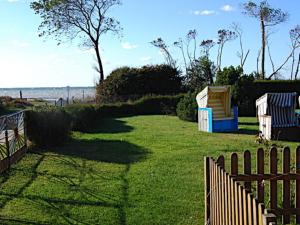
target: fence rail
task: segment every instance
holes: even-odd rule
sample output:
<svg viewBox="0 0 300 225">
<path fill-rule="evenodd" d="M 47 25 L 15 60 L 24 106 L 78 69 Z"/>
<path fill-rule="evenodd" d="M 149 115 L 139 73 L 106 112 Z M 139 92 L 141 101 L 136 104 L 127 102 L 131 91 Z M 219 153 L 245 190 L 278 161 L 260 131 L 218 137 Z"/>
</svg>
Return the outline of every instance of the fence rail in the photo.
<svg viewBox="0 0 300 225">
<path fill-rule="evenodd" d="M 21 111 L 16 113 L 0 117 L 0 173 L 8 169 L 11 165 L 17 161 L 26 153 L 27 147 L 26 143 L 27 143 L 26 135 L 25 122 L 25 112 Z"/>
<path fill-rule="evenodd" d="M 213 224 L 215 225 L 228 224 L 262 225 L 277 224 L 277 220 L 281 220 L 283 224 L 290 224 L 294 218 L 297 225 L 300 224 L 300 146 L 296 150 L 294 166 L 291 162 L 291 150 L 287 147 L 282 150 L 272 148 L 269 152 L 259 148 L 256 153 L 256 158 L 252 158 L 250 151 L 245 151 L 243 155 L 243 172 L 239 171 L 238 154 L 234 153 L 231 155 L 230 168 L 230 174 L 225 171 L 225 158 L 221 155 L 216 162 L 213 158 L 206 157 L 205 160 L 206 206 L 206 224 Z M 250 163 L 256 160 L 255 170 Z M 279 158 L 279 153 L 283 155 Z"/>
</svg>

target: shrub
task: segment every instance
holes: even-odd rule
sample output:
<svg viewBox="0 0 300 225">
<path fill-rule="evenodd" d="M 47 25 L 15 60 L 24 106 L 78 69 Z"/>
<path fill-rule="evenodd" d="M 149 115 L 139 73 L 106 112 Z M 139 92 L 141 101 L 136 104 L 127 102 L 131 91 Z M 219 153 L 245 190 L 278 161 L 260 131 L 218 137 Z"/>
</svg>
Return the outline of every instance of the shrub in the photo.
<svg viewBox="0 0 300 225">
<path fill-rule="evenodd" d="M 74 105 L 69 105 L 65 107 L 66 112 L 69 114 L 71 121 L 71 129 L 74 131 L 88 131 L 93 125 L 97 117 L 95 107 L 91 105 L 73 104 Z"/>
<path fill-rule="evenodd" d="M 253 81 L 249 80 L 245 80 L 239 84 L 239 90 L 235 93 L 236 97 L 239 108 L 239 114 L 243 116 L 255 116 L 256 112 L 255 101 L 260 97 L 266 93 L 278 92 L 296 92 L 300 94 L 300 80 L 293 81 L 287 80 L 261 80 Z"/>
<path fill-rule="evenodd" d="M 194 92 L 188 92 L 179 102 L 177 106 L 177 111 L 176 109 L 177 115 L 181 120 L 192 121 L 194 122 L 197 121 L 197 112 L 198 112 L 197 108 L 198 108 L 196 100 L 196 93 Z"/>
<path fill-rule="evenodd" d="M 96 107 L 96 113 L 99 118 L 105 117 L 129 116 L 138 115 L 144 115 L 161 114 L 165 115 L 166 114 L 176 115 L 176 106 L 180 100 L 183 96 L 179 94 L 174 96 L 146 96 L 134 102 L 130 103 L 122 103 L 110 104 L 100 105 Z"/>
<path fill-rule="evenodd" d="M 217 73 L 216 81 L 216 85 L 234 85 L 236 84 L 243 73 L 243 71 L 241 67 L 238 67 L 236 68 L 232 66 L 228 67 L 223 68 L 223 70 L 219 70 Z"/>
<path fill-rule="evenodd" d="M 27 120 L 27 129 L 28 139 L 36 145 L 40 147 L 49 146 L 54 146 L 59 145 L 65 142 L 69 138 L 70 130 L 70 118 L 66 112 L 62 108 L 50 107 L 39 107 L 32 110 L 28 111 L 26 116 Z"/>
<path fill-rule="evenodd" d="M 0 116 L 4 114 L 5 113 L 5 109 L 3 105 L 0 103 Z"/>
<path fill-rule="evenodd" d="M 216 68 L 213 62 L 206 56 L 203 56 L 196 60 L 188 67 L 187 73 L 185 81 L 185 85 L 188 90 L 190 90 L 194 91 L 198 89 L 202 90 L 202 89 L 208 85 L 211 85 L 215 76 L 216 70 Z"/>
<path fill-rule="evenodd" d="M 96 87 L 97 97 L 97 101 L 100 103 L 112 103 L 120 101 L 135 100 L 143 96 L 152 94 L 153 95 L 168 95 L 180 93 L 181 89 L 181 81 L 182 79 L 179 75 L 178 70 L 171 67 L 167 65 L 158 65 L 154 66 L 146 66 L 139 68 L 135 68 L 123 67 L 112 71 L 110 75 Z"/>
<path fill-rule="evenodd" d="M 0 96 L 0 104 L 1 104 L 6 107 L 13 108 L 23 108 L 23 109 L 27 107 L 33 106 L 32 104 L 25 99 L 21 99 L 13 98 L 9 96 Z"/>
</svg>

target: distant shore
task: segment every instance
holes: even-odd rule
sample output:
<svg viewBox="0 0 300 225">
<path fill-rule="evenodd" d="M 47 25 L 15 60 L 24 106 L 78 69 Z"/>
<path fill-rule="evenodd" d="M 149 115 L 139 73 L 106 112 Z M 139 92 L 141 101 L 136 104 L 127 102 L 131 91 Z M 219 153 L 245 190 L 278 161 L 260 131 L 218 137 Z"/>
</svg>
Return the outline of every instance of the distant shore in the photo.
<svg viewBox="0 0 300 225">
<path fill-rule="evenodd" d="M 51 99 L 65 98 L 73 99 L 71 98 L 79 99 L 90 98 L 94 98 L 95 96 L 95 87 L 23 87 L 16 87 L 12 88 L 0 88 L 0 96 L 9 96 L 15 98 L 19 98 L 20 96 L 20 92 L 22 93 L 22 97 L 25 98 L 30 98 Z"/>
</svg>

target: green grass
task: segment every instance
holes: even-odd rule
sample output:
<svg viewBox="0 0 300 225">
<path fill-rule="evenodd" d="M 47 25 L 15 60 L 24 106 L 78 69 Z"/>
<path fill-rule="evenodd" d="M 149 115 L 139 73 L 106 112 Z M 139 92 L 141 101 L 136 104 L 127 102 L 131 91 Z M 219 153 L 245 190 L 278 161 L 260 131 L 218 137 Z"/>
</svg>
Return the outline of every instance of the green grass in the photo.
<svg viewBox="0 0 300 225">
<path fill-rule="evenodd" d="M 257 129 L 256 118 L 240 118 L 240 132 L 235 134 L 212 134 L 197 131 L 197 124 L 181 121 L 177 117 L 159 116 L 139 116 L 119 119 L 107 119 L 99 123 L 96 128 L 87 133 L 73 133 L 73 140 L 64 147 L 30 151 L 19 163 L 14 166 L 9 173 L 0 177 L 0 224 L 60 224 L 143 225 L 204 224 L 204 190 L 203 157 L 224 155 L 228 158 L 232 152 L 242 152 L 247 149 L 254 153 L 259 146 L 255 141 L 255 136 Z M 284 145 L 289 144 L 292 148 L 296 148 L 296 143 L 279 143 Z"/>
</svg>

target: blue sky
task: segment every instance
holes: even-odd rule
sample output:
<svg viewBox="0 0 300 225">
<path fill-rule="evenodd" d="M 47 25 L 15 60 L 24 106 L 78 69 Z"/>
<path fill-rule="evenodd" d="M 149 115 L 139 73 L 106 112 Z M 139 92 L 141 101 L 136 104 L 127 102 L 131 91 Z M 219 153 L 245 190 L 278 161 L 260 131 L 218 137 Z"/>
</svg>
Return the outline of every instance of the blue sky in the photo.
<svg viewBox="0 0 300 225">
<path fill-rule="evenodd" d="M 170 45 L 180 37 L 184 38 L 189 29 L 198 29 L 198 42 L 204 39 L 214 39 L 218 29 L 227 28 L 234 22 L 239 22 L 244 31 L 244 49 L 251 49 L 249 57 L 245 67 L 246 72 L 251 72 L 255 70 L 257 53 L 260 47 L 259 22 L 242 14 L 241 5 L 244 1 L 226 0 L 143 0 L 123 0 L 123 4 L 112 10 L 111 14 L 120 21 L 124 30 L 121 38 L 108 34 L 101 39 L 101 50 L 106 75 L 115 68 L 126 65 L 131 66 L 141 66 L 147 64 L 163 63 L 164 59 L 157 49 L 148 43 L 160 36 Z M 78 42 L 68 43 L 57 46 L 55 41 L 49 39 L 45 40 L 37 36 L 37 29 L 41 19 L 29 8 L 30 0 L 0 0 L 0 87 L 23 87 L 72 86 L 92 86 L 98 78 L 97 74 L 92 68 L 95 63 L 93 51 L 78 47 Z M 273 7 L 280 8 L 290 13 L 289 21 L 276 27 L 275 31 L 270 40 L 272 54 L 276 65 L 280 64 L 289 52 L 289 30 L 300 23 L 300 0 L 270 0 L 269 2 Z M 228 43 L 225 47 L 222 66 L 240 64 L 236 53 L 239 49 L 238 41 Z M 180 55 L 178 50 L 172 46 L 171 51 L 180 62 Z M 211 58 L 215 60 L 217 47 L 212 50 Z M 281 74 L 289 74 L 288 67 Z M 267 68 L 270 72 L 270 64 Z"/>
</svg>

